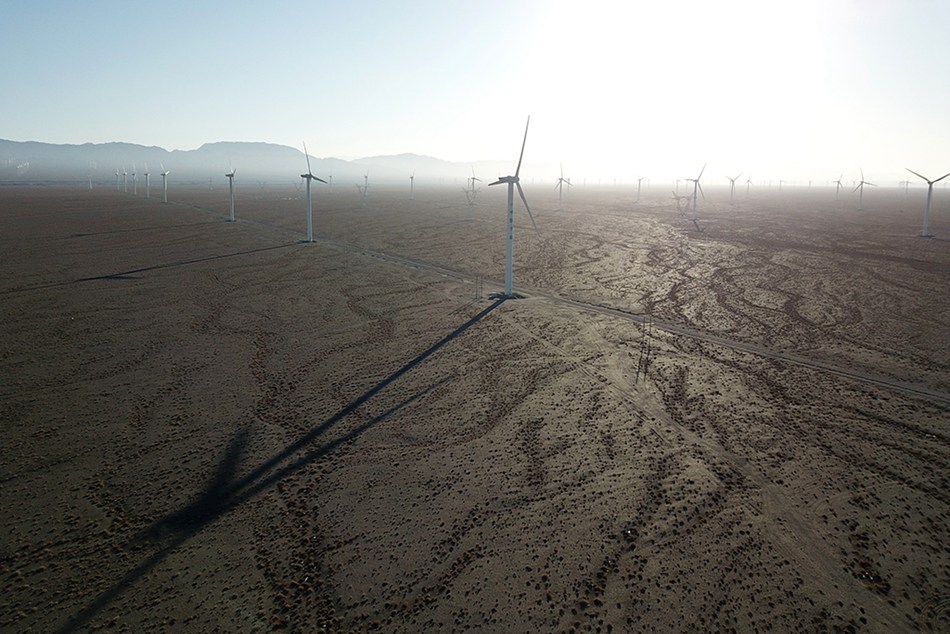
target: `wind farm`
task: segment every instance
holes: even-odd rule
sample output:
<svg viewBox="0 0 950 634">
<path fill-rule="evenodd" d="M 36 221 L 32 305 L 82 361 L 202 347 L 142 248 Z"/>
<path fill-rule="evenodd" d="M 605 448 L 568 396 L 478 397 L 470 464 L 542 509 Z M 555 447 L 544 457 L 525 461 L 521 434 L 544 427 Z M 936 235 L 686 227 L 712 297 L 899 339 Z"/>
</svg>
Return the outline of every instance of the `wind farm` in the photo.
<svg viewBox="0 0 950 634">
<path fill-rule="evenodd" d="M 0 155 L 0 466 L 0 630 L 15 632 L 950 632 L 950 486 L 950 200 L 944 60 L 950 55 L 950 7 L 895 3 L 539 3 L 410 3 L 392 7 L 320 2 L 222 7 L 169 0 L 159 17 L 71 4 L 12 3 L 0 24 L 7 49 L 25 53 L 0 68 L 6 91 Z M 150 197 L 149 169 L 160 167 L 162 194 Z"/>
</svg>

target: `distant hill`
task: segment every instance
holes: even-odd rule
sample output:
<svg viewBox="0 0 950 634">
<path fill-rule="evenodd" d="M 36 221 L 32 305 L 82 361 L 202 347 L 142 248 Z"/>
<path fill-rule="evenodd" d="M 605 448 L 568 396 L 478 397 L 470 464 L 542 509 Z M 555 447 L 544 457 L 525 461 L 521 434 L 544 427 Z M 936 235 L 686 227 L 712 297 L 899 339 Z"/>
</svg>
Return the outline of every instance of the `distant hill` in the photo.
<svg viewBox="0 0 950 634">
<path fill-rule="evenodd" d="M 163 165 L 179 181 L 206 181 L 210 178 L 220 179 L 232 166 L 242 180 L 295 182 L 306 169 L 306 160 L 301 149 L 264 142 L 226 141 L 207 143 L 194 150 L 166 150 L 160 147 L 117 142 L 77 145 L 11 141 L 0 139 L 0 183 L 47 181 L 83 181 L 90 177 L 95 181 L 114 182 L 116 170 L 143 174 L 147 166 L 151 174 L 158 176 Z M 324 178 L 333 174 L 336 183 L 361 182 L 364 174 L 369 174 L 370 182 L 394 183 L 406 181 L 411 173 L 416 175 L 417 183 L 437 179 L 441 182 L 464 182 L 471 174 L 472 164 L 448 162 L 434 157 L 406 153 L 397 155 L 368 157 L 350 161 L 329 157 L 321 158 L 310 156 L 313 173 Z M 481 162 L 473 165 L 477 174 L 485 183 L 513 167 L 505 163 Z"/>
</svg>

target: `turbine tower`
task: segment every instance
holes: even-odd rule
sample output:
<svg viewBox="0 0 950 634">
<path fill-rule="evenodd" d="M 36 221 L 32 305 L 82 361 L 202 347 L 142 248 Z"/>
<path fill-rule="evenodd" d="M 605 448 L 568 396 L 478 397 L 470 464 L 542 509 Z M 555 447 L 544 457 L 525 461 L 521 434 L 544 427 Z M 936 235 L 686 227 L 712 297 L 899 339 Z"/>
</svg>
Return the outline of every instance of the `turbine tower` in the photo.
<svg viewBox="0 0 950 634">
<path fill-rule="evenodd" d="M 307 161 L 308 172 L 300 176 L 306 180 L 307 204 L 307 242 L 312 244 L 313 240 L 312 206 L 311 189 L 311 181 L 315 179 L 320 182 L 327 184 L 327 182 L 313 175 L 305 143 L 303 143 L 304 151 Z"/>
<path fill-rule="evenodd" d="M 635 202 L 636 203 L 638 203 L 640 199 L 641 193 L 641 189 L 642 181 L 647 177 L 639 177 L 637 180 L 638 185 L 637 194 L 637 198 Z"/>
<path fill-rule="evenodd" d="M 749 193 L 749 189 L 752 184 L 753 184 L 750 178 L 747 178 L 747 181 L 745 182 L 746 186 L 746 194 L 748 198 Z"/>
<path fill-rule="evenodd" d="M 162 178 L 163 194 L 163 203 L 168 203 L 167 196 L 167 175 L 171 172 L 164 168 L 164 165 L 160 163 L 162 170 L 161 174 Z"/>
<path fill-rule="evenodd" d="M 234 195 L 233 178 L 235 174 L 236 169 L 232 167 L 229 172 L 225 174 L 229 181 L 230 200 L 229 209 L 229 217 L 228 222 L 235 222 L 234 207 Z"/>
<path fill-rule="evenodd" d="M 120 173 L 117 167 L 115 174 L 116 178 L 116 192 L 120 191 L 119 181 L 119 177 Z"/>
<path fill-rule="evenodd" d="M 145 198 L 150 200 L 150 184 L 149 177 L 150 175 L 148 170 L 147 163 L 145 163 L 145 169 L 144 173 L 145 179 Z"/>
<path fill-rule="evenodd" d="M 561 164 L 560 169 L 560 175 L 554 188 L 558 189 L 559 197 L 559 209 L 561 206 L 562 202 L 562 198 L 563 186 L 566 184 L 570 189 L 571 185 L 570 179 L 565 179 L 563 176 L 563 164 Z"/>
<path fill-rule="evenodd" d="M 412 173 L 411 173 L 409 178 L 410 182 L 410 199 L 414 201 L 414 169 Z"/>
<path fill-rule="evenodd" d="M 128 192 L 128 172 L 123 167 L 123 192 L 126 193 Z"/>
<path fill-rule="evenodd" d="M 870 182 L 864 180 L 863 169 L 862 167 L 861 172 L 861 179 L 854 191 L 859 191 L 859 210 L 863 208 L 863 191 L 865 185 L 876 186 L 876 185 Z"/>
<path fill-rule="evenodd" d="M 921 237 L 931 237 L 929 230 L 929 218 L 931 206 L 932 194 L 934 184 L 950 176 L 950 173 L 933 180 L 928 179 L 924 176 L 908 168 L 904 168 L 908 171 L 922 179 L 928 183 L 928 193 Z"/>
<path fill-rule="evenodd" d="M 741 176 L 741 172 L 735 178 L 726 176 L 726 178 L 730 181 L 731 185 L 730 190 L 730 202 L 733 202 L 734 198 L 734 193 L 736 180 Z"/>
<path fill-rule="evenodd" d="M 137 188 L 136 169 L 134 163 L 133 165 L 133 170 L 131 174 L 132 178 L 133 190 L 133 195 L 137 195 Z"/>
<path fill-rule="evenodd" d="M 514 176 L 501 177 L 488 185 L 508 184 L 508 188 L 506 260 L 504 298 L 512 298 L 513 242 L 513 220 L 514 190 L 516 186 L 534 227 L 537 233 L 537 227 L 520 183 L 519 175 L 530 121 L 530 115 L 527 120 L 521 151 Z"/>
</svg>

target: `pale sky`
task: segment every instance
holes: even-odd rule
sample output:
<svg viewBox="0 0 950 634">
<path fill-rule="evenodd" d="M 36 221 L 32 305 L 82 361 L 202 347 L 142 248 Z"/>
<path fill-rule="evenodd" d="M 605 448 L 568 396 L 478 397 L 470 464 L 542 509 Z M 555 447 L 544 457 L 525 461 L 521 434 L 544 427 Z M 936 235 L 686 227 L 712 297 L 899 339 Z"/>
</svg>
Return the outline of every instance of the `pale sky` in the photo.
<svg viewBox="0 0 950 634">
<path fill-rule="evenodd" d="M 305 139 L 312 155 L 346 158 L 410 152 L 456 161 L 517 158 L 526 116 L 532 116 L 525 162 L 564 163 L 565 176 L 613 178 L 692 176 L 708 161 L 707 179 L 742 172 L 756 179 L 855 178 L 862 167 L 869 179 L 892 181 L 905 178 L 904 166 L 934 177 L 950 171 L 950 8 L 948 0 L 705 0 L 670 2 L 433 1 L 259 2 L 169 0 L 150 2 L 0 0 L 0 138 L 61 143 L 122 141 L 174 149 L 193 149 L 207 142 L 230 140 L 263 141 L 299 147 Z"/>
</svg>

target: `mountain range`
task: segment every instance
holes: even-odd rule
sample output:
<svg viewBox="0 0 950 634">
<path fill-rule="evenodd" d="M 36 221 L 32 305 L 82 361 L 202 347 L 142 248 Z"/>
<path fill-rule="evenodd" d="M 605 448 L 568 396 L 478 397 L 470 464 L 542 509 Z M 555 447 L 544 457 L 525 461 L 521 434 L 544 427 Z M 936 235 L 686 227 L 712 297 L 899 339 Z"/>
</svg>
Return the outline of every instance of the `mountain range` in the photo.
<svg viewBox="0 0 950 634">
<path fill-rule="evenodd" d="M 58 181 L 76 181 L 115 182 L 116 171 L 143 174 L 147 170 L 157 179 L 163 165 L 178 182 L 203 182 L 210 178 L 223 179 L 225 172 L 234 167 L 238 179 L 259 182 L 295 182 L 306 169 L 306 159 L 302 151 L 289 146 L 260 142 L 209 142 L 194 150 L 169 150 L 159 147 L 117 142 L 75 145 L 0 140 L 0 184 Z M 417 179 L 437 180 L 444 183 L 463 182 L 475 172 L 484 181 L 509 172 L 514 166 L 507 161 L 481 161 L 474 163 L 451 162 L 432 157 L 408 153 L 396 155 L 367 157 L 349 161 L 331 157 L 321 158 L 310 156 L 312 173 L 325 179 L 332 174 L 336 183 L 359 182 L 368 174 L 371 182 L 402 183 L 413 173 Z"/>
</svg>

